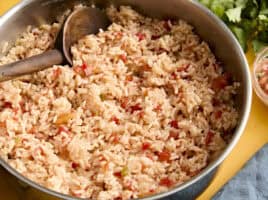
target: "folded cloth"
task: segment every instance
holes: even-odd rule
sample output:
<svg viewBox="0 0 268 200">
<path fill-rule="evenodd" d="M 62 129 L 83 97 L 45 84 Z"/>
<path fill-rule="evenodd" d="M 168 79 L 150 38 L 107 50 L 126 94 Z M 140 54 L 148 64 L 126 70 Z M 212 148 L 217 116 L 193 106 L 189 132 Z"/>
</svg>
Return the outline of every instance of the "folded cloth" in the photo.
<svg viewBox="0 0 268 200">
<path fill-rule="evenodd" d="M 229 199 L 242 200 L 250 199 L 249 200 L 268 200 L 268 144 L 263 149 L 258 152 L 245 166 L 239 173 L 220 190 L 215 196 L 212 200 L 225 200 Z"/>
</svg>

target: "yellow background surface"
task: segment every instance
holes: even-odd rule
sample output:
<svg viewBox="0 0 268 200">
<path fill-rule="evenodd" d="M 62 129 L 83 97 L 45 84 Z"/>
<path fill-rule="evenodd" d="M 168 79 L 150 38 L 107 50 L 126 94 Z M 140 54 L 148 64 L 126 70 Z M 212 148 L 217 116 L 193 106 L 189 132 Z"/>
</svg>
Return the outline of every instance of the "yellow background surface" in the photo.
<svg viewBox="0 0 268 200">
<path fill-rule="evenodd" d="M 216 192 L 229 180 L 233 177 L 254 154 L 262 147 L 268 142 L 268 124 L 266 121 L 266 117 L 268 113 L 268 108 L 262 104 L 254 93 L 253 98 L 252 108 L 250 118 L 245 131 L 240 140 L 234 149 L 229 156 L 220 167 L 215 176 L 213 180 L 207 189 L 199 196 L 198 200 L 206 200 L 211 199 Z M 44 200 L 53 199 L 44 195 L 40 195 L 37 191 L 32 189 L 28 189 L 22 190 L 17 188 L 17 186 L 12 177 L 4 171 L 5 170 L 0 169 L 0 199 L 11 200 L 25 199 L 26 200 Z M 4 13 L 7 10 L 13 5 L 19 1 L 17 0 L 0 0 L 0 15 Z M 252 51 L 247 52 L 247 57 L 251 67 L 254 59 Z"/>
</svg>

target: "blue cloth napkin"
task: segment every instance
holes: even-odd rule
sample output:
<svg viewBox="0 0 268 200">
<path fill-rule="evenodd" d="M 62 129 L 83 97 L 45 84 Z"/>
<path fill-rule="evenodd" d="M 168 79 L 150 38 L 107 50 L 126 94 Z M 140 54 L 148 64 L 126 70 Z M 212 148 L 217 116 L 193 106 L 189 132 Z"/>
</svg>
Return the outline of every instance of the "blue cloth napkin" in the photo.
<svg viewBox="0 0 268 200">
<path fill-rule="evenodd" d="M 215 196 L 212 200 L 268 200 L 268 144 L 263 149 L 258 152 L 246 165 L 239 173 L 220 190 Z"/>
</svg>

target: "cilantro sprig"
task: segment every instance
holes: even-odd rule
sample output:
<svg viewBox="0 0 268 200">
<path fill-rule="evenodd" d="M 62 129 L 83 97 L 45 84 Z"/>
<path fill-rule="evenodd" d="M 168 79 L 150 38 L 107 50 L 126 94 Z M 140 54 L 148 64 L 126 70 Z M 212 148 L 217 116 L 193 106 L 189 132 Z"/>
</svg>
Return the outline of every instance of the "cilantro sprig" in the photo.
<svg viewBox="0 0 268 200">
<path fill-rule="evenodd" d="M 240 43 L 245 52 L 248 50 L 248 45 L 252 45 L 255 52 L 257 52 L 265 46 L 268 46 L 268 0 L 199 0 L 199 2 L 203 4 L 207 7 L 225 22 L 232 31 Z"/>
</svg>

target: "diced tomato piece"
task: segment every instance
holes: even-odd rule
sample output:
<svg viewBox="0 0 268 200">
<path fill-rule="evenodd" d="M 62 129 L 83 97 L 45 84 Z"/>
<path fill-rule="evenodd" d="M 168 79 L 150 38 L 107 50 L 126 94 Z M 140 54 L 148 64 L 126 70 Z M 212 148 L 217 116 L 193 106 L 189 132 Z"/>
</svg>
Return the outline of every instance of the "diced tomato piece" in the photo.
<svg viewBox="0 0 268 200">
<path fill-rule="evenodd" d="M 82 71 L 84 72 L 85 76 L 89 76 L 92 72 L 92 68 L 88 66 L 86 66 L 88 65 L 84 62 L 81 67 Z"/>
<path fill-rule="evenodd" d="M 142 145 L 142 150 L 148 150 L 151 146 L 152 145 L 148 142 L 144 142 Z"/>
<path fill-rule="evenodd" d="M 135 104 L 135 105 L 130 107 L 130 111 L 132 115 L 135 111 L 141 111 L 142 109 L 141 105 L 138 103 L 139 104 Z"/>
<path fill-rule="evenodd" d="M 57 68 L 53 70 L 53 76 L 54 78 L 58 78 L 60 75 L 62 71 L 61 72 L 61 68 L 57 67 Z"/>
<path fill-rule="evenodd" d="M 212 89 L 216 91 L 218 91 L 225 88 L 231 81 L 231 77 L 230 74 L 226 73 L 225 74 L 216 78 L 212 81 Z"/>
<path fill-rule="evenodd" d="M 99 156 L 99 161 L 105 161 L 107 159 L 102 155 Z"/>
<path fill-rule="evenodd" d="M 117 32 L 116 35 L 117 40 L 118 39 L 122 38 L 123 34 L 122 32 Z"/>
<path fill-rule="evenodd" d="M 111 139 L 114 144 L 118 144 L 120 140 L 120 139 L 117 133 L 112 133 L 111 138 Z"/>
<path fill-rule="evenodd" d="M 162 107 L 159 103 L 153 110 L 156 112 L 158 112 L 162 111 Z"/>
<path fill-rule="evenodd" d="M 122 176 L 122 174 L 120 170 L 119 172 L 115 172 L 113 173 L 114 175 L 115 176 L 119 178 L 123 177 Z"/>
<path fill-rule="evenodd" d="M 165 21 L 164 20 L 163 26 L 167 31 L 171 31 L 171 26 L 169 22 L 169 20 Z"/>
<path fill-rule="evenodd" d="M 148 65 L 144 65 L 142 69 L 144 70 L 142 71 L 151 71 L 153 69 Z"/>
<path fill-rule="evenodd" d="M 73 161 L 71 165 L 73 169 L 77 169 L 79 167 L 79 163 L 74 162 Z"/>
<path fill-rule="evenodd" d="M 88 66 L 87 65 L 85 62 L 80 66 L 74 66 L 73 69 L 76 73 L 81 75 L 82 76 L 89 76 L 92 72 L 92 68 Z"/>
<path fill-rule="evenodd" d="M 121 107 L 125 109 L 127 108 L 129 101 L 128 97 L 123 97 L 121 100 Z"/>
<path fill-rule="evenodd" d="M 210 131 L 208 131 L 205 141 L 205 144 L 208 145 L 212 142 L 212 138 L 214 137 L 214 133 Z"/>
<path fill-rule="evenodd" d="M 159 183 L 159 185 L 163 186 L 170 187 L 174 184 L 172 180 L 167 177 L 166 178 L 162 178 Z"/>
<path fill-rule="evenodd" d="M 30 134 L 34 134 L 36 131 L 36 127 L 34 126 L 32 126 L 32 128 L 28 130 L 29 135 Z"/>
<path fill-rule="evenodd" d="M 126 81 L 132 81 L 133 80 L 133 76 L 131 75 L 127 75 L 126 77 Z"/>
<path fill-rule="evenodd" d="M 170 125 L 170 126 L 176 129 L 180 128 L 179 127 L 178 122 L 177 120 L 173 120 L 169 123 Z"/>
<path fill-rule="evenodd" d="M 26 103 L 22 101 L 18 104 L 20 104 L 20 106 L 22 113 L 23 113 L 27 112 L 25 104 Z"/>
<path fill-rule="evenodd" d="M 140 32 L 135 35 L 138 37 L 139 41 L 144 40 L 146 36 L 144 33 L 142 33 Z"/>
<path fill-rule="evenodd" d="M 149 192 L 151 193 L 155 193 L 155 190 L 154 189 L 150 189 Z"/>
<path fill-rule="evenodd" d="M 165 150 L 163 151 L 159 153 L 158 152 L 158 157 L 159 161 L 164 162 L 165 161 L 169 161 L 170 159 L 170 155 L 171 157 L 170 153 L 171 152 L 169 152 Z"/>
<path fill-rule="evenodd" d="M 87 69 L 87 65 L 84 61 L 83 64 L 80 66 L 83 71 Z"/>
<path fill-rule="evenodd" d="M 4 103 L 3 107 L 6 108 L 12 108 L 12 104 L 9 102 L 4 102 Z"/>
<path fill-rule="evenodd" d="M 173 73 L 172 71 L 171 76 L 174 80 L 177 79 L 177 75 L 174 71 Z"/>
<path fill-rule="evenodd" d="M 6 122 L 0 122 L 0 128 L 6 128 Z"/>
<path fill-rule="evenodd" d="M 143 118 L 145 113 L 144 111 L 140 111 L 138 114 L 139 118 Z"/>
<path fill-rule="evenodd" d="M 178 139 L 179 135 L 179 132 L 178 131 L 174 131 L 172 129 L 169 133 L 169 138 L 171 138 Z"/>
<path fill-rule="evenodd" d="M 119 57 L 124 63 L 127 62 L 127 56 L 125 54 L 121 54 L 120 56 L 119 54 Z"/>
<path fill-rule="evenodd" d="M 111 121 L 115 122 L 115 124 L 119 125 L 120 124 L 120 120 L 116 117 L 114 115 L 111 119 Z"/>
<path fill-rule="evenodd" d="M 58 130 L 58 134 L 62 132 L 69 133 L 69 131 L 67 127 L 63 126 L 59 126 Z"/>
<path fill-rule="evenodd" d="M 216 119 L 220 119 L 222 115 L 222 111 L 218 110 L 219 111 L 215 111 L 214 114 Z"/>
</svg>

